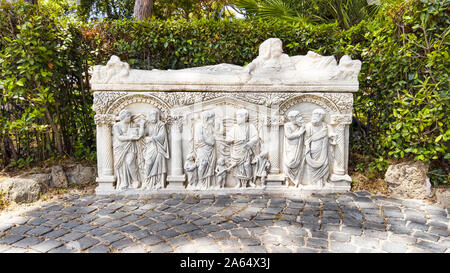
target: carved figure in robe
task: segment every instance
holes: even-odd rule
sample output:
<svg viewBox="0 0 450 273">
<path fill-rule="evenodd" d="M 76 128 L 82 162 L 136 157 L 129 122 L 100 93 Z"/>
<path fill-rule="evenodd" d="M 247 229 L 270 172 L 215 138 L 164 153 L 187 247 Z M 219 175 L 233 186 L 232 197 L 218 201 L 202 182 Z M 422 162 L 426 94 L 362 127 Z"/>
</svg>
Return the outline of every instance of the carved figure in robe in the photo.
<svg viewBox="0 0 450 273">
<path fill-rule="evenodd" d="M 252 162 L 252 164 L 255 164 L 254 180 L 254 184 L 252 185 L 256 185 L 256 182 L 258 178 L 259 178 L 261 182 L 261 186 L 264 187 L 265 185 L 266 178 L 269 173 L 271 165 L 270 166 L 270 162 L 268 159 L 268 155 L 267 151 L 262 151 Z"/>
<path fill-rule="evenodd" d="M 184 165 L 184 169 L 187 175 L 188 183 L 187 188 L 189 189 L 193 189 L 197 188 L 198 177 L 197 176 L 198 173 L 197 168 L 198 167 L 195 161 L 195 157 L 193 153 L 190 153 L 187 157 Z"/>
<path fill-rule="evenodd" d="M 236 188 L 243 187 L 247 187 L 248 182 L 252 185 L 253 173 L 251 163 L 255 153 L 259 139 L 258 133 L 256 127 L 252 124 L 249 123 L 249 112 L 245 109 L 240 109 L 236 111 L 236 118 L 237 124 L 235 124 L 227 135 L 227 143 L 231 145 L 230 153 L 233 169 L 233 176 L 238 179 L 238 183 L 236 184 Z"/>
<path fill-rule="evenodd" d="M 289 186 L 289 180 L 293 182 L 295 186 L 300 186 L 305 162 L 304 151 L 304 140 L 305 126 L 303 122 L 301 114 L 297 110 L 293 110 L 288 113 L 288 117 L 289 121 L 284 126 L 284 135 L 285 139 L 284 144 L 284 152 L 285 156 L 284 161 L 284 174 L 290 179 L 286 182 L 286 186 Z"/>
<path fill-rule="evenodd" d="M 282 41 L 277 38 L 269 38 L 260 45 L 259 49 L 259 53 L 258 57 L 245 67 L 244 72 L 249 74 L 256 73 L 271 74 L 279 72 L 282 70 L 294 70 L 295 68 L 290 58 L 287 54 L 283 54 L 282 45 Z"/>
<path fill-rule="evenodd" d="M 113 151 L 115 174 L 117 178 L 117 182 L 116 189 L 121 190 L 129 188 L 138 188 L 140 183 L 139 170 L 137 162 L 137 155 L 138 151 L 136 141 L 140 139 L 140 133 L 143 129 L 144 124 L 142 123 L 136 128 L 131 127 L 131 113 L 126 110 L 122 110 L 119 114 L 120 121 L 114 124 L 113 128 L 114 140 L 114 144 Z"/>
<path fill-rule="evenodd" d="M 306 125 L 305 132 L 305 150 L 306 172 L 307 173 L 305 178 L 308 184 L 323 187 L 327 183 L 330 171 L 330 157 L 331 159 L 330 145 L 335 144 L 335 134 L 332 132 L 331 127 L 324 122 L 324 118 L 327 113 L 321 109 L 317 109 L 312 112 L 312 117 L 311 122 Z"/>
<path fill-rule="evenodd" d="M 197 188 L 202 190 L 209 188 L 212 184 L 212 180 L 214 179 L 214 175 L 216 161 L 215 136 L 214 130 L 215 122 L 215 116 L 214 112 L 210 111 L 204 111 L 201 116 L 202 116 L 201 122 L 195 125 L 194 132 L 194 144 L 196 156 L 198 167 L 198 181 Z"/>
<path fill-rule="evenodd" d="M 160 119 L 158 110 L 151 110 L 147 115 L 147 120 L 143 134 L 145 146 L 144 151 L 144 159 L 145 163 L 143 189 L 159 189 L 164 187 L 164 183 L 167 170 L 167 165 L 166 161 L 169 157 L 169 151 L 167 133 L 165 125 Z"/>
<path fill-rule="evenodd" d="M 227 174 L 227 173 L 230 168 L 227 166 L 224 158 L 219 158 L 217 162 L 216 170 L 216 186 L 220 188 L 223 188 L 226 182 Z"/>
</svg>

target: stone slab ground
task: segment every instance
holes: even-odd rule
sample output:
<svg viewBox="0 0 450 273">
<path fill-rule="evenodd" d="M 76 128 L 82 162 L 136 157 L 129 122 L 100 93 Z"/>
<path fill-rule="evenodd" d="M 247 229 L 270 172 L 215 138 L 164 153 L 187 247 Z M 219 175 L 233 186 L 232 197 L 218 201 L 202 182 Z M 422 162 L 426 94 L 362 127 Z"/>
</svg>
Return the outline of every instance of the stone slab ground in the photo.
<svg viewBox="0 0 450 273">
<path fill-rule="evenodd" d="M 0 252 L 92 252 L 180 252 L 259 253 L 292 252 L 297 253 L 318 252 L 415 252 L 450 253 L 449 208 L 415 200 L 404 200 L 372 195 L 366 192 L 340 194 L 323 194 L 306 197 L 283 197 L 272 195 L 187 195 L 183 194 L 157 195 L 151 197 L 123 196 L 69 195 L 14 216 L 1 216 L 0 221 Z"/>
</svg>

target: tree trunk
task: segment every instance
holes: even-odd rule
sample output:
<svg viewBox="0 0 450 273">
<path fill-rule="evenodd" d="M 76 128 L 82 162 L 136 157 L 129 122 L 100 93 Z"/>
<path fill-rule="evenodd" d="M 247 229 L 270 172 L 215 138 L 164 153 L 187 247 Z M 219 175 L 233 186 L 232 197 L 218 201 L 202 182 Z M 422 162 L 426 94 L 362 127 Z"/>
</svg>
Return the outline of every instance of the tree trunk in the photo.
<svg viewBox="0 0 450 273">
<path fill-rule="evenodd" d="M 134 12 L 134 16 L 135 20 L 143 20 L 147 18 L 151 18 L 153 9 L 153 0 L 137 0 L 135 1 Z"/>
</svg>

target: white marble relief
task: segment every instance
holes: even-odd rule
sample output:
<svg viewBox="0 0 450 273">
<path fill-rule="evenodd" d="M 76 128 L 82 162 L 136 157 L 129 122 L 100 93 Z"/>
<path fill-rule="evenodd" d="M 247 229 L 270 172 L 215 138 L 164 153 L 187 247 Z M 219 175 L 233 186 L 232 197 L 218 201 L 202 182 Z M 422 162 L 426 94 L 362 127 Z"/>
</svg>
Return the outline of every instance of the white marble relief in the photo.
<svg viewBox="0 0 450 273">
<path fill-rule="evenodd" d="M 93 70 L 92 87 L 94 94 L 95 121 L 97 125 L 98 183 L 97 194 L 175 191 L 270 191 L 275 190 L 301 192 L 305 191 L 340 192 L 349 190 L 351 179 L 348 174 L 349 128 L 352 118 L 353 94 L 358 88 L 359 61 L 344 55 L 338 64 L 333 56 L 321 56 L 312 52 L 302 56 L 289 56 L 283 53 L 281 40 L 274 38 L 261 43 L 258 57 L 244 67 L 227 64 L 177 70 L 155 70 L 147 71 L 130 69 L 129 65 L 113 56 L 106 66 L 95 66 Z"/>
</svg>

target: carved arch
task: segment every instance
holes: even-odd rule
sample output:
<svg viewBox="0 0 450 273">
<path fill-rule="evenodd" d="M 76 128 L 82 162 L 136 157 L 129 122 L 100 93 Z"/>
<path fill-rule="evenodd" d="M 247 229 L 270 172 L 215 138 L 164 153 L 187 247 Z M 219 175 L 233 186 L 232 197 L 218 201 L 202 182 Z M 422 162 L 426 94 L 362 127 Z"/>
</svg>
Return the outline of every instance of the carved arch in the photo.
<svg viewBox="0 0 450 273">
<path fill-rule="evenodd" d="M 112 114 L 117 116 L 122 109 L 131 104 L 136 103 L 142 103 L 149 104 L 153 106 L 160 111 L 162 116 L 167 117 L 169 112 L 170 106 L 166 103 L 157 97 L 152 95 L 142 94 L 129 94 L 131 95 L 126 95 L 119 98 L 113 102 L 106 112 L 108 114 Z"/>
<path fill-rule="evenodd" d="M 280 105 L 280 115 L 285 115 L 287 110 L 296 105 L 300 103 L 304 103 L 305 102 L 315 104 L 323 108 L 328 112 L 331 113 L 331 112 L 340 113 L 340 111 L 336 104 L 327 98 L 320 96 L 312 94 L 303 94 L 289 99 Z"/>
</svg>

